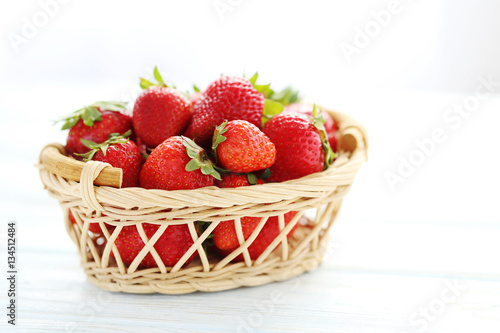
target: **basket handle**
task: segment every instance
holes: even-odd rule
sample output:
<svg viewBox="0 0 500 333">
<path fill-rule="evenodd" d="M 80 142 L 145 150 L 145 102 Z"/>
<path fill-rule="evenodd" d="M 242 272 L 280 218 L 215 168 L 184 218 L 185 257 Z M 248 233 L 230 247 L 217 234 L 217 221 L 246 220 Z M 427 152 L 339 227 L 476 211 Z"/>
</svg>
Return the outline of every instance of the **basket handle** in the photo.
<svg viewBox="0 0 500 333">
<path fill-rule="evenodd" d="M 65 153 L 65 149 L 61 144 L 54 143 L 46 146 L 42 151 L 40 157 L 40 161 L 44 168 L 53 173 L 66 179 L 80 182 L 82 173 L 85 163 L 66 156 Z M 100 173 L 94 181 L 95 185 L 109 186 L 121 189 L 123 173 L 122 168 L 106 167 Z"/>
<path fill-rule="evenodd" d="M 341 150 L 348 151 L 352 153 L 360 149 L 364 149 L 367 158 L 368 146 L 368 137 L 367 133 L 365 129 L 361 124 L 350 117 L 342 113 L 334 111 L 328 110 L 326 111 L 336 120 L 339 125 L 339 147 Z"/>
</svg>

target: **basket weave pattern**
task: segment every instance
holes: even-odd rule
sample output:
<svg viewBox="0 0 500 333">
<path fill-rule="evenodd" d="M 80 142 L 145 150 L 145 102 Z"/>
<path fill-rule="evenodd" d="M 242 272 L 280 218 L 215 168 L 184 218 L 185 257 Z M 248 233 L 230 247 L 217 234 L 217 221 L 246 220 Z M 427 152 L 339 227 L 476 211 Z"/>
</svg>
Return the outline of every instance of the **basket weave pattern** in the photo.
<svg viewBox="0 0 500 333">
<path fill-rule="evenodd" d="M 199 291 L 215 291 L 231 289 L 243 286 L 254 286 L 288 279 L 314 269 L 319 265 L 328 246 L 328 234 L 343 199 L 350 187 L 360 166 L 366 159 L 367 144 L 365 131 L 360 125 L 345 115 L 328 111 L 339 124 L 340 140 L 338 157 L 328 170 L 291 181 L 238 188 L 222 188 L 210 187 L 193 190 L 164 191 L 139 188 L 118 188 L 94 185 L 94 181 L 108 164 L 92 161 L 85 163 L 78 182 L 64 178 L 48 170 L 41 160 L 40 167 L 40 176 L 50 196 L 58 200 L 64 211 L 67 232 L 78 248 L 82 265 L 89 281 L 105 290 L 135 293 L 153 293 L 178 294 Z M 187 224 L 194 243 L 174 267 L 166 267 L 153 246 L 168 226 L 176 224 Z M 240 246 L 226 257 L 206 254 L 202 244 L 220 221 L 234 220 Z M 114 242 L 123 227 L 135 225 L 145 246 L 130 265 L 125 265 Z M 248 249 L 270 216 L 278 216 L 280 234 L 256 260 L 251 260 Z M 261 217 L 260 223 L 248 239 L 244 240 L 241 223 L 241 218 L 247 216 Z M 158 267 L 145 269 L 139 268 L 139 264 L 149 252 L 153 257 Z M 98 239 L 89 235 L 89 224 L 99 222 L 104 238 Z M 143 229 L 143 223 L 160 225 L 154 236 L 149 239 Z M 195 221 L 211 221 L 210 226 L 198 236 Z M 298 211 L 289 224 L 285 224 L 285 214 L 291 211 Z M 296 224 L 300 224 L 292 237 L 287 238 L 287 234 Z M 70 209 L 77 223 L 72 225 L 67 216 Z M 196 252 L 198 257 L 186 266 L 185 262 Z M 114 225 L 115 229 L 110 233 L 104 224 Z M 239 255 L 243 256 L 243 262 L 232 262 Z M 48 145 L 55 147 L 63 153 L 65 149 L 60 145 Z"/>
</svg>

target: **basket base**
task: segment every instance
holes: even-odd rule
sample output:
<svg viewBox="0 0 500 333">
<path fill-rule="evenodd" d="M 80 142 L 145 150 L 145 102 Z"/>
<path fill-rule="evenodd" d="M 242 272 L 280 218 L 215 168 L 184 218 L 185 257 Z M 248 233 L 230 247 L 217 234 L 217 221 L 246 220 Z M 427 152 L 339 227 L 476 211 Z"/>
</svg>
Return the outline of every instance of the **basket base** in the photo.
<svg viewBox="0 0 500 333">
<path fill-rule="evenodd" d="M 184 294 L 198 291 L 207 292 L 213 292 L 233 289 L 241 287 L 249 287 L 287 280 L 317 268 L 322 261 L 326 249 L 328 245 L 328 233 L 323 233 L 316 245 L 317 249 L 312 249 L 309 243 L 294 256 L 282 261 L 281 245 L 264 261 L 258 265 L 246 266 L 244 262 L 231 263 L 219 270 L 212 270 L 219 259 L 215 257 L 209 259 L 211 263 L 209 271 L 204 271 L 199 259 L 195 260 L 181 270 L 173 273 L 161 273 L 158 268 L 143 269 L 130 274 L 121 274 L 117 267 L 98 268 L 95 262 L 87 263 L 84 268 L 89 282 L 106 291 L 143 294 L 152 293 L 175 294 Z M 295 249 L 299 248 L 312 232 L 312 228 L 305 226 L 299 226 L 293 236 L 288 240 L 290 253 Z"/>
</svg>

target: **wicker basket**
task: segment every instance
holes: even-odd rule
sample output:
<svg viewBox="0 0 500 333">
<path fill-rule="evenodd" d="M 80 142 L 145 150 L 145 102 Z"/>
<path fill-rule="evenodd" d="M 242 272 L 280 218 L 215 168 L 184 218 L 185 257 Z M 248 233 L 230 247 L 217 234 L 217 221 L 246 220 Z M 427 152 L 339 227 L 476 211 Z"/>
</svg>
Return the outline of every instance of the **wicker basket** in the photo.
<svg viewBox="0 0 500 333">
<path fill-rule="evenodd" d="M 91 161 L 84 163 L 65 156 L 63 146 L 56 144 L 46 146 L 41 153 L 39 166 L 41 179 L 50 196 L 58 200 L 64 211 L 67 232 L 78 248 L 82 265 L 89 281 L 104 290 L 134 293 L 154 293 L 179 294 L 197 291 L 211 292 L 247 286 L 255 286 L 288 279 L 314 269 L 320 264 L 329 244 L 328 234 L 343 199 L 349 189 L 360 166 L 366 159 L 367 150 L 366 133 L 361 125 L 341 113 L 328 111 L 338 123 L 340 135 L 339 146 L 339 156 L 328 170 L 299 179 L 278 183 L 271 183 L 253 187 L 223 188 L 210 187 L 193 190 L 166 191 L 137 188 L 119 188 L 121 183 L 121 170 L 100 162 Z M 165 267 L 154 248 L 154 243 L 165 229 L 171 224 L 187 224 L 194 243 L 174 267 Z M 225 257 L 206 254 L 202 244 L 219 222 L 234 219 L 240 247 Z M 146 246 L 129 266 L 124 265 L 114 242 L 123 226 L 135 225 Z M 247 249 L 270 216 L 278 216 L 281 233 L 256 260 L 251 260 Z M 245 241 L 242 232 L 240 217 L 253 216 L 262 218 L 254 233 Z M 157 263 L 155 268 L 141 269 L 137 267 L 149 251 Z M 160 228 L 151 239 L 147 238 L 141 223 L 159 224 Z M 100 224 L 104 238 L 97 239 L 88 232 L 91 220 Z M 195 227 L 195 221 L 210 221 L 209 227 L 199 236 Z M 291 211 L 298 211 L 291 222 L 285 225 L 284 214 Z M 183 265 L 195 251 L 199 254 L 193 262 Z M 286 238 L 287 233 L 297 224 L 299 225 L 292 237 Z M 68 217 L 68 209 L 72 212 L 77 224 L 71 223 Z M 110 234 L 104 223 L 117 226 Z M 243 255 L 244 261 L 234 262 L 235 257 Z"/>
</svg>

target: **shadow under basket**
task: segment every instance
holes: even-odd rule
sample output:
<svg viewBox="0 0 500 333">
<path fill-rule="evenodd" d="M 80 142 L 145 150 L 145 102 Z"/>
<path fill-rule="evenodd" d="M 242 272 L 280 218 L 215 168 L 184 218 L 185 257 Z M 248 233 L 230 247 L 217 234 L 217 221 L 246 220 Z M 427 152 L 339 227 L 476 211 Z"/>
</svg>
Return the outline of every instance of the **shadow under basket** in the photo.
<svg viewBox="0 0 500 333">
<path fill-rule="evenodd" d="M 169 191 L 138 188 L 119 188 L 121 184 L 122 170 L 100 162 L 92 161 L 84 163 L 65 156 L 63 146 L 59 144 L 48 145 L 41 152 L 39 168 L 41 179 L 50 196 L 58 200 L 64 211 L 67 232 L 78 248 L 82 266 L 90 282 L 105 290 L 132 293 L 151 293 L 180 294 L 198 291 L 210 292 L 232 289 L 245 286 L 254 286 L 286 280 L 316 268 L 327 251 L 329 243 L 329 231 L 358 170 L 367 157 L 366 133 L 362 126 L 347 116 L 337 112 L 327 111 L 339 126 L 339 150 L 337 158 L 330 168 L 325 171 L 290 181 L 237 188 L 225 188 L 209 187 L 199 189 Z M 194 243 L 173 267 L 166 267 L 153 246 L 169 225 L 186 224 Z M 219 223 L 233 219 L 240 246 L 225 256 L 205 253 L 203 243 Z M 114 242 L 124 226 L 135 226 L 145 245 L 142 250 L 129 265 L 125 265 Z M 255 261 L 250 258 L 248 249 L 270 216 L 277 216 L 280 234 Z M 245 241 L 242 233 L 241 218 L 246 216 L 261 217 L 260 223 L 250 237 Z M 154 259 L 157 267 L 143 269 L 138 266 L 149 252 Z M 156 224 L 160 226 L 154 235 L 149 240 L 143 228 L 143 223 Z M 197 221 L 210 222 L 205 230 L 201 232 L 196 227 Z M 292 211 L 298 212 L 289 223 L 285 224 L 285 214 Z M 99 225 L 100 232 L 88 232 L 91 225 Z M 299 224 L 290 239 L 286 235 Z M 68 217 L 70 210 L 75 220 L 73 224 Z M 193 253 L 197 257 L 186 265 Z M 114 226 L 109 231 L 105 224 Z M 234 262 L 237 257 L 242 261 Z"/>
</svg>

